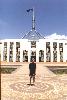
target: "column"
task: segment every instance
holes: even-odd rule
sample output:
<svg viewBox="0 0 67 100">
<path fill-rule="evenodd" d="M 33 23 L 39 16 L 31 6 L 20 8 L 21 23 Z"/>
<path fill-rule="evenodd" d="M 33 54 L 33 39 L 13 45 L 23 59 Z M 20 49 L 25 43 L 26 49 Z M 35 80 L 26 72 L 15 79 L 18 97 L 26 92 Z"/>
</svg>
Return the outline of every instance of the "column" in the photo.
<svg viewBox="0 0 67 100">
<path fill-rule="evenodd" d="M 51 62 L 53 62 L 53 42 L 50 42 L 50 46 L 51 56 Z"/>
<path fill-rule="evenodd" d="M 64 62 L 67 62 L 67 43 L 65 41 L 63 49 L 63 56 Z"/>
<path fill-rule="evenodd" d="M 46 62 L 46 43 L 45 41 L 44 48 L 44 62 Z"/>
<path fill-rule="evenodd" d="M 16 62 L 16 42 L 14 42 L 13 49 L 13 62 Z"/>
<path fill-rule="evenodd" d="M 1 61 L 3 61 L 3 55 L 4 57 L 3 53 L 4 55 L 3 49 L 4 51 L 4 42 L 2 42 L 1 47 Z"/>
<path fill-rule="evenodd" d="M 30 62 L 30 60 L 31 50 L 28 50 L 28 62 Z"/>
<path fill-rule="evenodd" d="M 20 62 L 23 62 L 23 44 L 24 43 L 20 42 Z"/>
<path fill-rule="evenodd" d="M 36 62 L 39 62 L 39 50 L 36 50 Z"/>
<path fill-rule="evenodd" d="M 9 62 L 9 54 L 10 46 L 10 42 L 7 42 L 7 62 Z"/>
<path fill-rule="evenodd" d="M 57 62 L 60 62 L 60 56 L 59 47 L 59 43 L 57 41 Z"/>
<path fill-rule="evenodd" d="M 63 43 L 63 62 L 66 62 L 66 53 L 67 51 L 65 50 L 66 48 L 65 47 L 65 43 Z M 66 51 L 66 52 L 65 53 L 65 51 Z"/>
</svg>

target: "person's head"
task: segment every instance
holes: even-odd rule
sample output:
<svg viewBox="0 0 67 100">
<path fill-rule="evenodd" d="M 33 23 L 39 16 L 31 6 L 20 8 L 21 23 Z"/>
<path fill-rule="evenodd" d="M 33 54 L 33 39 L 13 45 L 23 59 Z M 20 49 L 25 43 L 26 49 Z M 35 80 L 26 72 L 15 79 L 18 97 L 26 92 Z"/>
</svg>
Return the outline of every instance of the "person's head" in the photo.
<svg viewBox="0 0 67 100">
<path fill-rule="evenodd" d="M 32 57 L 32 63 L 36 62 L 35 61 L 34 57 L 33 59 Z"/>
</svg>

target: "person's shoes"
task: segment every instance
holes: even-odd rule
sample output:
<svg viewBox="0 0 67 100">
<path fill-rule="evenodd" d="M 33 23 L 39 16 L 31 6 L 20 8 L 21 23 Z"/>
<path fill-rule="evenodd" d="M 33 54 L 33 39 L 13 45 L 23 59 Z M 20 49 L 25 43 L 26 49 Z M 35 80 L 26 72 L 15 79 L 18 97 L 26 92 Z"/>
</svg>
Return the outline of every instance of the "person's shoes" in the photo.
<svg viewBox="0 0 67 100">
<path fill-rule="evenodd" d="M 31 86 L 31 83 L 30 84 Z"/>
<path fill-rule="evenodd" d="M 31 86 L 35 86 L 35 84 L 31 84 Z"/>
</svg>

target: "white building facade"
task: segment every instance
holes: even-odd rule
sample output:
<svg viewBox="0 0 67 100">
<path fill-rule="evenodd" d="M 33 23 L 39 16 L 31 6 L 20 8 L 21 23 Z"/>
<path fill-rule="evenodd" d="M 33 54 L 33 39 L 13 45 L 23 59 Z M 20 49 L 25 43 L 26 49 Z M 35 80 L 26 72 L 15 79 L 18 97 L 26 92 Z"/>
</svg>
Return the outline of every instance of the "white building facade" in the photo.
<svg viewBox="0 0 67 100">
<path fill-rule="evenodd" d="M 22 39 L 8 39 L 0 40 L 0 46 L 1 50 L 0 51 L 1 57 L 1 61 L 10 62 L 29 62 L 33 59 L 31 58 L 34 58 L 36 62 L 67 62 L 67 40 L 62 39 L 64 40 L 62 40 L 58 39 L 60 40 L 54 39 L 49 39 L 51 38 L 47 39 L 45 38 L 43 39 L 36 40 Z"/>
<path fill-rule="evenodd" d="M 35 22 L 34 9 L 31 9 L 27 10 L 27 12 L 31 11 L 33 12 L 32 15 L 33 13 L 32 20 L 32 30 L 21 39 L 6 39 L 0 40 L 0 57 L 1 61 L 10 62 L 29 62 L 33 59 L 31 58 L 34 58 L 36 62 L 67 62 L 67 39 L 61 39 L 49 38 L 45 38 L 35 30 Z"/>
</svg>

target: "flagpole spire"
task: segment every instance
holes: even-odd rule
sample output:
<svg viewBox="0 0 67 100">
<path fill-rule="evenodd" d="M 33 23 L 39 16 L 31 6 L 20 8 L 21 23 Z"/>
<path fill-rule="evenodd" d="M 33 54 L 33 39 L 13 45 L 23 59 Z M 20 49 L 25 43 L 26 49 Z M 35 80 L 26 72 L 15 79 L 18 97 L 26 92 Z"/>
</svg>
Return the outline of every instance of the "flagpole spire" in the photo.
<svg viewBox="0 0 67 100">
<path fill-rule="evenodd" d="M 28 9 L 27 12 L 33 11 L 32 12 L 32 30 L 35 30 L 35 19 L 34 8 L 30 9 Z"/>
<path fill-rule="evenodd" d="M 35 30 L 35 19 L 34 8 L 33 8 L 32 12 L 33 10 L 32 22 L 32 30 Z"/>
</svg>

